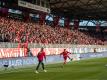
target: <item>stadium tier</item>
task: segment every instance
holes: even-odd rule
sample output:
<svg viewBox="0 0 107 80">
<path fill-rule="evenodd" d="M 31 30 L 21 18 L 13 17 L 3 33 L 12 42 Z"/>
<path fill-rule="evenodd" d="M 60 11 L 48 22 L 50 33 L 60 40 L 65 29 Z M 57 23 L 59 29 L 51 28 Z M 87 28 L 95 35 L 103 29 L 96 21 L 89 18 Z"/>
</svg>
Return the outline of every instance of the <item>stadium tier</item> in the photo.
<svg viewBox="0 0 107 80">
<path fill-rule="evenodd" d="M 0 17 L 0 42 L 16 42 L 25 43 L 27 41 L 30 43 L 37 43 L 54 44 L 76 44 L 97 45 L 103 45 L 105 43 L 102 38 L 102 35 L 96 32 L 81 30 L 82 31 L 76 30 L 71 30 L 66 28 L 56 27 L 53 28 L 53 27 L 46 25 L 39 25 L 38 23 L 34 23 L 29 21 L 30 22 L 26 22 L 19 20 L 12 19 L 10 18 Z"/>
</svg>

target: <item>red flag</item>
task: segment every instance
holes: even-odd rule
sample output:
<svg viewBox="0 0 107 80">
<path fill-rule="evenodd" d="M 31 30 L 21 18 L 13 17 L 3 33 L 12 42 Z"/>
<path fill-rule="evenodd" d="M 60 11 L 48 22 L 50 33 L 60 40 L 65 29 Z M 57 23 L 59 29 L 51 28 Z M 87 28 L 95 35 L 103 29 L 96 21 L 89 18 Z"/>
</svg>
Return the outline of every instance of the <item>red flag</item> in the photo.
<svg viewBox="0 0 107 80">
<path fill-rule="evenodd" d="M 53 24 L 54 28 L 56 26 L 58 26 L 60 18 L 59 16 L 56 16 L 52 19 L 54 19 Z"/>
<path fill-rule="evenodd" d="M 74 22 L 74 29 L 78 30 L 79 26 L 79 20 L 75 19 Z"/>
<path fill-rule="evenodd" d="M 40 23 L 41 25 L 45 24 L 45 22 L 46 14 L 44 13 L 42 13 L 39 15 L 40 19 Z"/>
<path fill-rule="evenodd" d="M 65 18 L 64 25 L 65 27 L 69 29 L 70 27 L 70 19 L 69 18 Z"/>
<path fill-rule="evenodd" d="M 96 26 L 96 32 L 100 31 L 100 24 L 97 23 Z"/>
</svg>

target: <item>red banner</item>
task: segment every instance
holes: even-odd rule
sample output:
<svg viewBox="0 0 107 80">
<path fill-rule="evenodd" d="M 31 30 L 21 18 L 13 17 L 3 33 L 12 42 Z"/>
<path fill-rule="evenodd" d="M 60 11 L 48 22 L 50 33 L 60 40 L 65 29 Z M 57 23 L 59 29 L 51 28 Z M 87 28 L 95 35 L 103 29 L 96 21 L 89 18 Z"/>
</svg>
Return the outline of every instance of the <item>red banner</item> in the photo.
<svg viewBox="0 0 107 80">
<path fill-rule="evenodd" d="M 44 13 L 40 13 L 42 14 L 39 14 L 40 19 L 40 23 L 41 25 L 45 24 L 45 22 L 46 14 Z"/>
<path fill-rule="evenodd" d="M 53 18 L 54 22 L 53 20 L 53 25 L 54 27 L 58 26 L 60 18 L 59 16 L 56 16 Z"/>
<path fill-rule="evenodd" d="M 6 16 L 4 17 L 8 16 L 8 9 L 6 8 L 2 8 L 0 9 L 2 16 Z"/>
<path fill-rule="evenodd" d="M 65 18 L 64 25 L 65 27 L 69 29 L 70 27 L 70 19 L 69 18 Z"/>
<path fill-rule="evenodd" d="M 97 32 L 100 31 L 100 24 L 96 24 L 96 30 Z"/>
<path fill-rule="evenodd" d="M 28 53 L 27 55 L 27 48 L 0 48 L 0 58 L 6 58 L 19 57 L 27 57 Z M 60 54 L 63 50 L 65 48 L 45 48 L 44 50 L 46 53 L 46 55 L 55 55 Z M 34 57 L 35 56 L 36 56 L 40 50 L 42 48 L 31 48 L 30 50 Z"/>
<path fill-rule="evenodd" d="M 79 20 L 75 19 L 77 20 L 74 20 L 74 29 L 77 30 L 78 30 L 79 26 Z"/>
<path fill-rule="evenodd" d="M 15 48 L 0 48 L 0 58 L 4 58 L 15 57 L 21 57 L 25 56 L 23 52 L 23 49 L 19 48 L 21 49 Z"/>
</svg>

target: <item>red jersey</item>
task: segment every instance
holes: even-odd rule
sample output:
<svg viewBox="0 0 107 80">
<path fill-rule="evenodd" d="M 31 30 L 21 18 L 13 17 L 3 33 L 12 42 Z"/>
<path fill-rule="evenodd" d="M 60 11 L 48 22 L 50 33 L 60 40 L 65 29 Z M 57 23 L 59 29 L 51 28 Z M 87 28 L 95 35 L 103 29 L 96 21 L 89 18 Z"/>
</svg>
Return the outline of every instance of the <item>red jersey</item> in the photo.
<svg viewBox="0 0 107 80">
<path fill-rule="evenodd" d="M 70 55 L 70 52 L 66 51 L 65 51 L 60 54 L 64 56 L 62 57 L 67 57 L 69 53 Z"/>
<path fill-rule="evenodd" d="M 39 52 L 37 56 L 37 57 L 39 61 L 43 61 L 44 58 L 46 58 L 46 55 L 44 51 L 40 52 Z"/>
</svg>

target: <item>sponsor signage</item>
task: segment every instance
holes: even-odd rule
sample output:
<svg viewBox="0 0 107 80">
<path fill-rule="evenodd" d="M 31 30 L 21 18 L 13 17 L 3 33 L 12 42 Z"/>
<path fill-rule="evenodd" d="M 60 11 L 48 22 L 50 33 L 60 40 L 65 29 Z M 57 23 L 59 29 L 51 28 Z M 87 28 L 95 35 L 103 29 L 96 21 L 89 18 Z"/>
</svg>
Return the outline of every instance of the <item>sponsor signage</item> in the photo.
<svg viewBox="0 0 107 80">
<path fill-rule="evenodd" d="M 80 54 L 80 59 L 85 59 L 92 58 L 96 58 L 107 57 L 107 52 L 101 52 L 99 53 L 90 53 Z"/>
<path fill-rule="evenodd" d="M 48 13 L 50 13 L 50 9 L 48 8 L 36 5 L 33 4 L 25 1 L 18 0 L 18 6 L 19 6 L 31 9 L 40 11 Z"/>
</svg>

